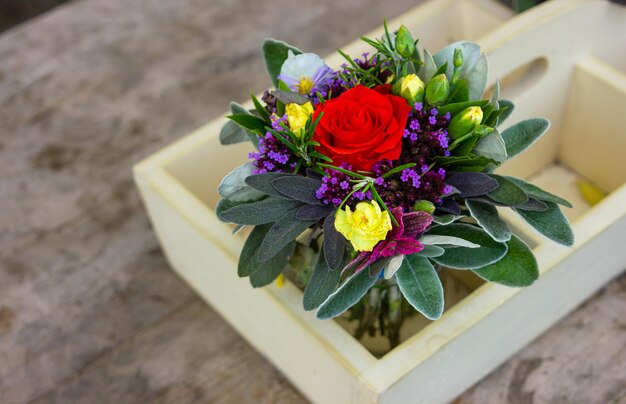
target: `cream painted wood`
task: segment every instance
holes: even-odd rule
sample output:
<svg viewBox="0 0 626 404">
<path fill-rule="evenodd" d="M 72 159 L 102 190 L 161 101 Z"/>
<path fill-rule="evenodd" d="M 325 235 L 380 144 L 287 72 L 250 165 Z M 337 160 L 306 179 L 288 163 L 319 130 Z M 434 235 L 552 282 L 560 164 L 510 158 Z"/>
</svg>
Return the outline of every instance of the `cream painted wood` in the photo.
<svg viewBox="0 0 626 404">
<path fill-rule="evenodd" d="M 623 106 L 626 99 L 625 71 L 626 59 L 618 44 L 626 43 L 626 10 L 601 0 L 556 0 L 510 20 L 479 40 L 491 59 L 490 84 L 497 78 L 507 78 L 503 93 L 512 95 L 517 107 L 509 122 L 533 116 L 547 116 L 554 122 L 550 133 L 526 154 L 508 162 L 501 172 L 529 177 L 572 200 L 577 206 L 569 214 L 577 240 L 573 248 L 559 246 L 534 233 L 527 225 L 506 214 L 520 236 L 532 242 L 543 277 L 531 288 L 515 289 L 486 283 L 435 321 L 378 360 L 334 321 L 320 321 L 301 308 L 302 293 L 293 285 L 255 289 L 236 275 L 236 262 L 243 240 L 230 234 L 230 227 L 216 219 L 212 209 L 217 200 L 215 189 L 221 177 L 246 159 L 247 146 L 220 147 L 217 134 L 225 119 L 218 119 L 136 165 L 135 177 L 155 229 L 173 268 L 250 342 L 284 372 L 297 387 L 314 402 L 396 403 L 415 402 L 444 402 L 456 396 L 542 332 L 623 269 L 625 261 L 626 208 L 626 168 L 610 149 L 626 150 L 624 115 L 600 111 L 599 103 Z M 433 1 L 406 14 L 390 25 L 406 24 L 411 30 L 423 27 L 432 18 L 444 18 L 447 11 L 461 19 L 462 35 L 476 33 L 478 16 L 490 15 L 496 22 L 505 20 L 500 8 L 483 1 Z M 578 177 L 591 180 L 612 193 L 593 208 L 582 202 L 573 183 Z M 427 38 L 436 31 L 421 34 L 424 43 L 442 45 L 448 38 Z M 357 55 L 366 48 L 357 41 L 343 49 Z M 606 164 L 612 164 L 613 171 L 595 169 Z M 336 66 L 341 60 L 331 56 L 329 63 Z"/>
</svg>

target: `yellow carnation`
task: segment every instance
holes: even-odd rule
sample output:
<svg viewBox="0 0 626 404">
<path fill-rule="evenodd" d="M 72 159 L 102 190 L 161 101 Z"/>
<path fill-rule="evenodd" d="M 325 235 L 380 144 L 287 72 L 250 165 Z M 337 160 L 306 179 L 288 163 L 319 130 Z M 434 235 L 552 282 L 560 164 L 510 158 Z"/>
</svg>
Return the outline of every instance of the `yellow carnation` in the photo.
<svg viewBox="0 0 626 404">
<path fill-rule="evenodd" d="M 309 117 L 314 111 L 313 107 L 310 101 L 302 105 L 295 103 L 291 103 L 286 105 L 285 110 L 287 114 L 288 118 L 288 123 L 290 128 L 297 136 L 301 136 L 305 128 L 306 123 Z"/>
<path fill-rule="evenodd" d="M 392 228 L 391 220 L 388 211 L 382 211 L 379 205 L 374 201 L 369 202 L 361 202 L 357 204 L 353 213 L 348 205 L 344 210 L 337 210 L 335 218 L 335 228 L 350 241 L 356 251 L 371 251 L 378 242 L 384 240 L 387 234 Z"/>
</svg>

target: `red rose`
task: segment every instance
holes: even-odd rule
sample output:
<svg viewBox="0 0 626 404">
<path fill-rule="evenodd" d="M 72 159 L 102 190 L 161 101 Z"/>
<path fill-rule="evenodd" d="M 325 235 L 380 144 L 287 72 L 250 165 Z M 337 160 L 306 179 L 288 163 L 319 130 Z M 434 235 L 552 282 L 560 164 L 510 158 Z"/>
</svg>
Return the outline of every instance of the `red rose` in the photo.
<svg viewBox="0 0 626 404">
<path fill-rule="evenodd" d="M 411 109 L 404 98 L 383 92 L 384 88 L 370 89 L 362 85 L 358 85 L 342 94 L 338 97 L 318 105 L 314 113 L 314 119 L 323 111 L 323 115 L 315 130 L 313 140 L 321 144 L 316 150 L 332 159 L 334 164 L 347 163 L 351 165 L 353 170 L 370 171 L 373 164 L 383 159 L 396 160 L 400 157 L 401 152 L 403 132 Z"/>
</svg>

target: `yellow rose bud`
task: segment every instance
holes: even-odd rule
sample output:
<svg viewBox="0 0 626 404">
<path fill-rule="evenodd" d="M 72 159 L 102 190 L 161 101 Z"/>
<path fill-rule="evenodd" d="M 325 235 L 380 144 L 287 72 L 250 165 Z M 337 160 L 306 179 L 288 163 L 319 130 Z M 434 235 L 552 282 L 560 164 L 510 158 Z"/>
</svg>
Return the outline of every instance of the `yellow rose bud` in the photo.
<svg viewBox="0 0 626 404">
<path fill-rule="evenodd" d="M 417 102 L 421 102 L 423 100 L 424 92 L 424 83 L 417 75 L 413 74 L 409 74 L 397 82 L 392 88 L 392 92 L 396 95 L 398 95 L 406 99 L 410 105 L 412 105 Z"/>
<path fill-rule="evenodd" d="M 302 105 L 295 103 L 291 103 L 286 105 L 285 110 L 288 117 L 288 123 L 291 130 L 298 136 L 302 136 L 305 128 L 306 123 L 309 117 L 314 111 L 313 107 L 310 101 Z"/>
<path fill-rule="evenodd" d="M 372 251 L 375 245 L 380 241 L 385 240 L 387 234 L 392 228 L 391 220 L 388 212 L 381 210 L 380 206 L 374 201 L 369 202 L 361 202 L 357 204 L 354 212 L 347 206 L 342 210 L 337 210 L 335 218 L 335 228 L 345 237 L 349 240 L 356 251 Z"/>
<path fill-rule="evenodd" d="M 457 139 L 471 132 L 479 126 L 483 118 L 483 112 L 481 108 L 477 106 L 473 106 L 465 109 L 453 117 L 449 125 L 449 134 L 453 139 Z"/>
</svg>

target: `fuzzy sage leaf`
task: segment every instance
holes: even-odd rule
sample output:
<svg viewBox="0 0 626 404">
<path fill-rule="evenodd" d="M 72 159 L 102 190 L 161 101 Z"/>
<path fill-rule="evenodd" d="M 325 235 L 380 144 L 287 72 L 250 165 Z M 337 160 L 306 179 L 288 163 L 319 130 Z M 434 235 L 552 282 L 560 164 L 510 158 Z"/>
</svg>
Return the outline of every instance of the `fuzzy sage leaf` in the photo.
<svg viewBox="0 0 626 404">
<path fill-rule="evenodd" d="M 377 281 L 377 276 L 370 277 L 369 268 L 365 268 L 354 274 L 332 294 L 328 298 L 320 307 L 316 314 L 317 318 L 322 319 L 330 319 L 338 316 L 358 302 Z"/>
<path fill-rule="evenodd" d="M 540 233 L 558 243 L 566 246 L 570 246 L 574 244 L 574 235 L 567 219 L 560 210 L 557 204 L 545 201 L 544 204 L 548 205 L 548 210 L 543 212 L 515 209 L 520 216 Z"/>
<path fill-rule="evenodd" d="M 472 271 L 485 280 L 513 287 L 524 287 L 530 285 L 538 278 L 539 274 L 537 262 L 530 248 L 520 239 L 514 234 L 507 243 L 508 249 L 507 253 L 501 260 L 487 266 Z"/>
<path fill-rule="evenodd" d="M 444 297 L 442 284 L 434 268 L 428 259 L 414 254 L 404 257 L 402 264 L 395 275 L 400 290 L 409 303 L 418 311 L 429 319 L 433 320 L 438 319 L 442 315 L 444 307 Z"/>
<path fill-rule="evenodd" d="M 510 158 L 522 152 L 529 147 L 543 135 L 549 129 L 550 123 L 549 121 L 543 118 L 532 118 L 520 122 L 510 127 L 501 133 L 506 146 L 506 151 L 509 157 Z"/>
<path fill-rule="evenodd" d="M 305 310 L 312 310 L 320 306 L 337 287 L 339 284 L 341 276 L 341 271 L 331 269 L 328 265 L 325 256 L 325 251 L 323 247 L 319 254 L 316 262 L 314 266 L 313 271 L 304 291 L 303 304 Z"/>
<path fill-rule="evenodd" d="M 460 269 L 476 269 L 495 262 L 502 258 L 507 253 L 507 245 L 496 241 L 488 234 L 478 227 L 467 224 L 454 223 L 449 225 L 434 227 L 427 234 L 441 235 L 458 237 L 479 245 L 481 247 L 472 249 L 465 247 L 448 248 L 443 255 L 431 258 L 435 261 L 445 266 Z"/>
</svg>

